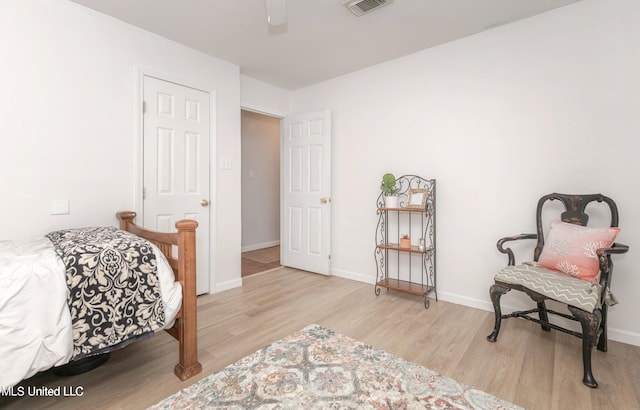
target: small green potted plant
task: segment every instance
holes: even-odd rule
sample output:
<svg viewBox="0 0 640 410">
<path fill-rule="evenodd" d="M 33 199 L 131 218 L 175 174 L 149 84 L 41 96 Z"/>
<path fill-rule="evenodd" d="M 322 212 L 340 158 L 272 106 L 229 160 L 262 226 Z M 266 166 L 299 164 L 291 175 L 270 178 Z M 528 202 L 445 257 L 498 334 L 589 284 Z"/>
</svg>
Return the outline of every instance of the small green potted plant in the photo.
<svg viewBox="0 0 640 410">
<path fill-rule="evenodd" d="M 398 208 L 398 198 L 396 194 L 399 192 L 399 188 L 396 187 L 396 180 L 395 176 L 391 173 L 387 173 L 383 175 L 382 182 L 380 187 L 384 194 L 385 204 L 385 208 Z"/>
</svg>

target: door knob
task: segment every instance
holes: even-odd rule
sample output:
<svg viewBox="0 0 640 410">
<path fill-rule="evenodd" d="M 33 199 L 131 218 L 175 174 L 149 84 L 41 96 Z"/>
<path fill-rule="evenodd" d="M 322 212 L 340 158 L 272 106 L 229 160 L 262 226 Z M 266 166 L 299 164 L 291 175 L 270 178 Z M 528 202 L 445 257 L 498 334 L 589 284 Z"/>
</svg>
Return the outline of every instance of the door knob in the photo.
<svg viewBox="0 0 640 410">
<path fill-rule="evenodd" d="M 203 207 L 205 207 L 209 205 L 209 201 L 205 199 L 203 199 L 200 201 L 200 205 Z"/>
<path fill-rule="evenodd" d="M 321 204 L 322 203 L 325 204 L 331 201 L 330 198 L 329 198 L 324 197 L 320 199 Z"/>
</svg>

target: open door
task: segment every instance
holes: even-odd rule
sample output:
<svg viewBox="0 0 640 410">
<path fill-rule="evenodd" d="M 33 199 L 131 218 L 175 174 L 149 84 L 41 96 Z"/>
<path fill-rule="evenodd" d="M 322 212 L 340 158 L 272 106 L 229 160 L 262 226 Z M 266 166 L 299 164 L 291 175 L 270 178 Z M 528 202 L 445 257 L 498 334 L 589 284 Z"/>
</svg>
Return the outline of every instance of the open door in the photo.
<svg viewBox="0 0 640 410">
<path fill-rule="evenodd" d="M 282 166 L 281 247 L 281 265 L 317 273 L 329 274 L 331 250 L 331 117 L 329 109 L 291 116 L 284 119 L 282 153 L 281 162 Z"/>
</svg>

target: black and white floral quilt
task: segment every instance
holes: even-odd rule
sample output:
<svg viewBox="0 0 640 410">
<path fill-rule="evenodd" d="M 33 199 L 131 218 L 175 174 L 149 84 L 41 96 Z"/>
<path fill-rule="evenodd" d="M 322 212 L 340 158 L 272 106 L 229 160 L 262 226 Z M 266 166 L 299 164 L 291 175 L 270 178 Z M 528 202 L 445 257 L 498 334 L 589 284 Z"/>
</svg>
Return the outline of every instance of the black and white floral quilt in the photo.
<svg viewBox="0 0 640 410">
<path fill-rule="evenodd" d="M 142 338 L 162 328 L 165 320 L 155 255 L 149 242 L 128 232 L 111 227 L 99 227 L 56 231 L 47 235 L 66 267 L 66 279 L 69 290 L 68 303 L 71 313 L 74 345 L 73 360 L 109 351 L 125 345 L 132 340 Z"/>
</svg>

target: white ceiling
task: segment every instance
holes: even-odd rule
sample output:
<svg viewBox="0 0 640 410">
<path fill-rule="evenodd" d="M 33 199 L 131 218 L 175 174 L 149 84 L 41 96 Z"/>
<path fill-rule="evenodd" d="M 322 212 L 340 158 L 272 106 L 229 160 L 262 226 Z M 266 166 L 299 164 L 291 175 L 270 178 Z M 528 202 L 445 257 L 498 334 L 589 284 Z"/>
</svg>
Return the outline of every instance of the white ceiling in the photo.
<svg viewBox="0 0 640 410">
<path fill-rule="evenodd" d="M 288 24 L 272 29 L 267 24 L 264 0 L 71 0 L 80 4 L 239 66 L 242 73 L 248 76 L 282 88 L 293 90 L 415 52 L 579 1 L 575 0 L 400 0 L 357 18 L 342 5 L 342 0 L 287 0 Z"/>
</svg>

